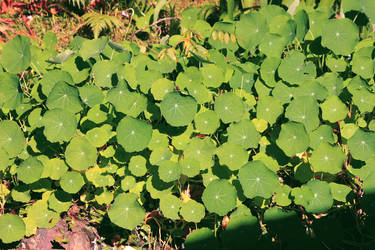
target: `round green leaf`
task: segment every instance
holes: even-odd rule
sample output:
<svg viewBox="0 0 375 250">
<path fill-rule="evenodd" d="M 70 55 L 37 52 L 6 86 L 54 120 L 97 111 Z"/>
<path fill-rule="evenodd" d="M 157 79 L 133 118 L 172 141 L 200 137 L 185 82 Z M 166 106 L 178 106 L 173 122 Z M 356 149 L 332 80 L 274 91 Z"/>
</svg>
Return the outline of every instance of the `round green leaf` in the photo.
<svg viewBox="0 0 375 250">
<path fill-rule="evenodd" d="M 221 216 L 223 216 L 235 208 L 236 204 L 236 200 L 237 196 L 235 187 L 226 180 L 222 179 L 223 180 L 214 180 L 210 182 L 204 191 L 202 197 L 203 202 L 208 211 L 215 213 Z"/>
<path fill-rule="evenodd" d="M 6 73 L 0 73 L 0 107 L 11 109 L 15 109 L 22 103 L 23 95 L 23 94 L 19 87 L 19 80 L 17 76 L 18 75 L 14 75 Z"/>
<path fill-rule="evenodd" d="M 203 140 L 197 137 L 192 138 L 189 143 L 186 147 L 184 151 L 184 157 L 198 160 L 200 163 L 201 170 L 207 169 L 208 168 L 214 165 L 213 159 L 212 158 L 215 153 L 216 149 L 215 145 L 210 138 L 207 137 Z"/>
<path fill-rule="evenodd" d="M 374 157 L 375 157 L 375 132 L 366 132 L 361 129 L 358 129 L 354 134 L 353 136 L 348 139 L 348 142 L 349 150 L 353 158 L 360 160 L 365 161 Z"/>
<path fill-rule="evenodd" d="M 59 214 L 53 211 L 48 209 L 47 201 L 43 200 L 40 200 L 36 202 L 28 209 L 28 217 L 29 217 L 34 220 L 37 227 L 42 228 L 46 228 L 50 229 L 56 225 L 60 218 Z"/>
<path fill-rule="evenodd" d="M 240 145 L 227 142 L 223 144 L 217 149 L 216 153 L 219 159 L 220 164 L 228 166 L 229 169 L 233 171 L 240 169 L 244 164 L 248 162 L 248 160 L 249 156 L 247 151 Z"/>
<path fill-rule="evenodd" d="M 24 150 L 25 146 L 25 139 L 23 134 L 20 128 L 15 121 L 3 120 L 4 121 L 0 121 L 0 148 L 3 148 L 8 154 L 10 158 L 16 157 L 18 155 Z"/>
<path fill-rule="evenodd" d="M 53 158 L 55 159 L 50 159 L 44 163 L 44 171 L 48 173 L 49 178 L 50 178 L 53 180 L 58 180 L 68 171 L 68 167 L 63 160 L 58 158 Z"/>
<path fill-rule="evenodd" d="M 277 175 L 266 167 L 261 161 L 251 161 L 241 167 L 238 174 L 238 178 L 241 184 L 245 196 L 249 198 L 254 198 L 258 196 L 260 197 L 267 198 L 271 197 L 279 185 L 279 180 Z"/>
<path fill-rule="evenodd" d="M 197 110 L 197 104 L 195 100 L 190 96 L 183 96 L 176 92 L 172 92 L 165 95 L 161 103 L 160 108 L 162 114 L 166 120 L 168 124 L 178 127 L 179 126 L 185 126 L 192 122 L 194 118 L 195 114 Z"/>
<path fill-rule="evenodd" d="M 121 182 L 121 188 L 123 191 L 127 191 L 134 187 L 136 185 L 136 181 L 135 177 L 128 175 L 130 176 L 125 176 L 125 177 Z"/>
<path fill-rule="evenodd" d="M 231 214 L 231 217 L 226 227 L 221 236 L 225 249 L 234 249 L 238 250 L 243 249 L 244 244 L 254 244 L 254 246 L 258 246 L 258 238 L 260 234 L 261 236 L 261 231 L 258 220 L 256 217 L 250 214 L 243 214 L 239 213 L 238 215 L 233 215 L 239 211 L 239 207 L 235 212 Z M 246 210 L 250 210 L 246 207 L 245 208 Z"/>
<path fill-rule="evenodd" d="M 280 185 L 275 191 L 275 202 L 280 206 L 287 206 L 291 204 L 291 200 L 289 197 L 290 194 L 292 189 L 289 186 L 285 185 Z"/>
<path fill-rule="evenodd" d="M 278 117 L 282 114 L 284 110 L 282 105 L 280 101 L 278 99 L 271 96 L 263 96 L 265 97 L 261 97 L 257 103 L 257 109 L 256 107 L 257 113 L 257 118 L 265 120 L 271 124 L 269 125 L 273 125 L 276 121 Z"/>
<path fill-rule="evenodd" d="M 359 108 L 360 112 L 364 113 L 368 112 L 372 112 L 375 106 L 375 94 L 366 89 L 362 89 L 358 90 L 353 90 L 352 92 L 353 96 L 352 100 L 355 105 Z"/>
<path fill-rule="evenodd" d="M 27 186 L 23 186 L 17 186 L 12 189 L 11 194 L 13 200 L 18 202 L 27 203 L 31 200 L 30 190 L 27 189 Z"/>
<path fill-rule="evenodd" d="M 313 198 L 305 208 L 307 212 L 314 213 L 323 213 L 327 211 L 328 209 L 332 207 L 333 203 L 333 198 L 332 196 L 330 187 L 328 183 L 323 181 L 315 180 L 311 180 L 305 185 L 310 188 L 313 194 Z"/>
<path fill-rule="evenodd" d="M 319 126 L 320 122 L 319 115 L 319 107 L 317 103 L 313 97 L 296 97 L 289 105 L 286 110 L 285 115 L 289 120 L 302 123 L 305 127 L 307 131 L 311 131 L 315 129 Z"/>
<path fill-rule="evenodd" d="M 189 222 L 193 222 L 198 223 L 204 218 L 205 214 L 205 208 L 201 203 L 197 202 L 194 200 L 191 199 L 184 203 L 182 203 L 182 204 L 180 212 L 181 216 L 183 217 L 185 221 Z"/>
<path fill-rule="evenodd" d="M 272 21 L 269 23 L 270 33 L 277 34 L 281 36 L 286 39 L 287 43 L 288 43 L 292 42 L 295 37 L 296 33 L 296 22 L 293 20 L 288 16 L 284 14 L 280 15 L 278 15 L 273 17 Z"/>
<path fill-rule="evenodd" d="M 276 140 L 276 144 L 280 147 L 287 156 L 292 156 L 298 153 L 304 152 L 308 147 L 310 142 L 309 141 L 309 137 L 303 124 L 294 122 L 288 122 L 281 125 L 281 130 L 278 139 Z"/>
<path fill-rule="evenodd" d="M 92 107 L 94 106 L 102 103 L 104 99 L 104 95 L 102 91 L 101 91 L 99 87 L 92 85 L 84 85 L 77 90 L 79 90 L 79 94 L 82 101 L 84 103 L 90 107 Z"/>
<path fill-rule="evenodd" d="M 94 76 L 94 82 L 96 86 L 103 88 L 111 88 L 112 86 L 112 75 L 116 73 L 119 67 L 120 66 L 116 63 L 112 61 L 105 60 L 101 60 L 101 61 L 96 62 L 92 68 L 92 73 Z"/>
<path fill-rule="evenodd" d="M 105 204 L 110 204 L 113 200 L 113 193 L 105 189 L 103 190 L 98 189 L 96 193 L 95 191 L 95 199 L 97 202 L 97 203 L 102 205 Z"/>
<path fill-rule="evenodd" d="M 314 197 L 314 195 L 311 190 L 308 186 L 302 185 L 304 186 L 292 188 L 291 195 L 293 198 L 293 200 L 296 205 L 301 205 L 305 207 L 307 207 L 309 203 Z"/>
<path fill-rule="evenodd" d="M 24 222 L 19 216 L 11 214 L 5 214 L 1 216 L 0 217 L 0 239 L 1 239 L 3 243 L 9 243 L 21 240 L 25 235 L 26 231 L 26 227 Z"/>
<path fill-rule="evenodd" d="M 93 122 L 97 124 L 99 124 L 107 120 L 107 114 L 106 112 L 102 110 L 103 106 L 103 105 L 98 104 L 100 105 L 96 105 L 89 109 L 89 110 L 87 114 L 87 118 L 88 120 Z"/>
<path fill-rule="evenodd" d="M 344 18 L 338 19 L 330 19 L 322 28 L 322 42 L 321 40 L 322 45 L 333 51 L 337 55 L 344 55 L 346 56 L 352 53 L 356 45 L 359 41 L 359 30 L 356 24 L 352 21 L 348 19 Z"/>
<path fill-rule="evenodd" d="M 219 97 L 217 97 L 214 104 L 215 108 L 215 111 L 221 120 L 225 123 L 230 123 L 236 121 L 240 121 L 244 115 L 245 111 L 244 103 L 243 102 L 239 96 L 232 92 L 222 93 Z"/>
<path fill-rule="evenodd" d="M 314 171 L 317 172 L 324 172 L 332 174 L 335 174 L 341 171 L 346 157 L 345 153 L 337 146 L 332 146 L 325 142 L 322 142 L 312 153 L 312 155 L 310 160 Z"/>
<path fill-rule="evenodd" d="M 195 116 L 194 120 L 196 129 L 199 130 L 200 133 L 205 134 L 211 134 L 215 132 L 219 127 L 220 125 L 220 121 L 218 116 L 215 111 L 209 110 L 199 113 Z"/>
<path fill-rule="evenodd" d="M 263 62 L 261 65 L 260 72 L 262 80 L 264 81 L 266 85 L 272 87 L 276 85 L 276 82 L 275 77 L 276 71 L 280 64 L 281 60 L 280 58 L 272 57 L 267 57 Z"/>
<path fill-rule="evenodd" d="M 265 17 L 261 14 L 257 12 L 249 12 L 249 13 L 241 15 L 240 20 L 236 24 L 236 28 L 235 33 L 238 43 L 241 47 L 245 49 L 250 50 L 254 48 L 261 43 L 264 38 L 264 34 L 268 34 L 268 28 Z"/>
<path fill-rule="evenodd" d="M 96 163 L 97 155 L 97 151 L 95 147 L 84 137 L 81 137 L 77 136 L 72 139 L 69 144 L 66 148 L 65 155 L 67 164 L 73 169 L 76 170 L 85 170 L 92 166 Z"/>
<path fill-rule="evenodd" d="M 197 176 L 200 172 L 200 162 L 197 160 L 193 158 L 184 158 L 184 159 L 179 162 L 179 163 L 181 167 L 181 173 L 191 178 Z"/>
<path fill-rule="evenodd" d="M 5 170 L 7 167 L 11 165 L 11 160 L 9 158 L 9 154 L 4 149 L 0 147 L 0 171 Z"/>
<path fill-rule="evenodd" d="M 178 163 L 168 160 L 164 161 L 159 164 L 158 172 L 161 180 L 162 180 L 166 182 L 171 182 L 179 179 L 179 178 L 181 174 L 181 169 Z"/>
<path fill-rule="evenodd" d="M 112 127 L 110 125 L 106 124 L 106 125 L 100 127 L 96 127 L 90 130 L 86 133 L 86 138 L 92 145 L 96 147 L 96 148 L 101 147 L 107 143 L 111 136 L 112 130 L 111 132 Z"/>
<path fill-rule="evenodd" d="M 154 150 L 158 148 L 165 148 L 168 146 L 169 142 L 168 136 L 167 134 L 163 134 L 158 131 L 160 130 L 154 129 L 152 133 L 152 137 L 150 143 L 149 142 L 148 147 L 150 150 Z"/>
<path fill-rule="evenodd" d="M 232 89 L 237 89 L 241 91 L 239 92 L 245 91 L 249 93 L 252 93 L 252 89 L 254 82 L 254 74 L 248 73 L 244 73 L 238 70 L 236 70 L 232 76 L 229 82 L 230 85 Z"/>
<path fill-rule="evenodd" d="M 314 80 L 310 80 L 306 82 L 305 82 L 301 85 L 298 86 L 294 91 L 294 96 L 297 97 L 312 97 L 316 99 L 316 100 L 323 101 L 327 98 L 328 94 L 326 87 L 322 86 L 318 81 Z"/>
<path fill-rule="evenodd" d="M 305 59 L 306 59 L 305 55 L 300 52 L 295 51 L 291 51 L 289 55 L 282 60 L 278 70 L 279 76 L 285 81 L 291 84 L 302 84 L 306 81 L 312 78 L 310 74 L 308 66 L 305 63 Z"/>
<path fill-rule="evenodd" d="M 82 105 L 80 101 L 79 96 L 78 90 L 74 87 L 71 86 L 64 82 L 60 81 L 61 82 L 57 82 L 53 88 L 48 96 L 46 104 L 49 109 L 59 108 L 70 112 L 74 114 L 82 110 Z"/>
<path fill-rule="evenodd" d="M 31 61 L 30 40 L 29 36 L 21 35 L 17 35 L 10 41 L 5 44 L 2 49 L 2 53 L 1 60 L 2 64 L 7 71 L 15 74 L 20 73 L 27 69 L 30 65 Z"/>
<path fill-rule="evenodd" d="M 344 120 L 347 115 L 347 111 L 346 106 L 339 98 L 339 97 L 334 95 L 327 98 L 325 102 L 321 104 L 322 114 L 322 119 L 327 120 L 332 123 L 342 120 Z"/>
<path fill-rule="evenodd" d="M 320 126 L 315 130 L 309 133 L 310 143 L 310 145 L 309 145 L 312 149 L 316 149 L 319 145 L 320 143 L 324 142 L 331 143 L 331 144 L 335 143 L 335 140 L 332 127 L 328 125 L 324 125 L 324 124 Z"/>
<path fill-rule="evenodd" d="M 287 44 L 287 40 L 283 37 L 277 34 L 272 34 L 266 33 L 263 40 L 259 46 L 259 50 L 268 57 L 280 57 L 284 49 Z"/>
<path fill-rule="evenodd" d="M 352 188 L 348 187 L 347 185 L 339 184 L 332 182 L 328 184 L 330 185 L 331 190 L 333 199 L 343 202 L 347 202 L 349 201 L 348 197 L 351 192 L 352 192 Z"/>
<path fill-rule="evenodd" d="M 161 197 L 160 200 L 160 209 L 165 217 L 173 220 L 177 220 L 181 218 L 180 217 L 178 213 L 182 205 L 182 201 L 178 198 L 175 196 L 171 194 L 167 194 L 167 195 Z"/>
<path fill-rule="evenodd" d="M 130 172 L 135 176 L 139 177 L 144 176 L 147 172 L 146 164 L 146 160 L 143 156 L 139 155 L 137 155 L 130 158 L 129 167 Z"/>
<path fill-rule="evenodd" d="M 45 113 L 42 120 L 42 124 L 44 125 L 44 133 L 47 139 L 51 142 L 60 142 L 60 143 L 69 141 L 74 135 L 76 131 L 77 127 L 77 122 L 75 116 L 71 112 L 58 108 L 54 108 L 56 109 L 49 110 Z"/>
<path fill-rule="evenodd" d="M 197 103 L 202 104 L 208 102 L 210 102 L 212 99 L 212 92 L 209 91 L 206 86 L 199 82 L 192 82 L 186 87 L 190 95 L 194 97 L 197 102 Z"/>
<path fill-rule="evenodd" d="M 228 142 L 240 145 L 245 149 L 258 147 L 258 144 L 261 136 L 254 126 L 254 123 L 249 120 L 245 119 L 244 119 L 237 123 L 232 123 L 227 130 L 228 134 Z"/>
<path fill-rule="evenodd" d="M 61 188 L 66 192 L 71 194 L 75 194 L 78 193 L 84 184 L 85 183 L 83 178 L 81 174 L 77 172 L 68 171 L 61 177 L 60 182 Z"/>
<path fill-rule="evenodd" d="M 117 129 L 117 139 L 119 144 L 124 148 L 126 152 L 137 152 L 142 150 L 146 148 L 152 137 L 152 126 L 148 123 L 144 121 L 140 120 L 127 116 L 119 122 Z"/>
<path fill-rule="evenodd" d="M 108 215 L 112 223 L 116 224 L 116 225 L 126 229 L 131 230 L 136 226 L 141 223 L 144 219 L 146 214 L 144 209 L 140 205 L 137 200 L 137 195 L 132 193 L 120 193 L 115 199 L 108 212 Z"/>
<path fill-rule="evenodd" d="M 223 74 L 223 70 L 214 64 L 209 64 L 199 69 L 201 71 L 203 78 L 203 84 L 207 87 L 218 88 L 223 83 L 225 79 Z"/>
<path fill-rule="evenodd" d="M 64 192 L 60 190 L 57 190 L 51 194 L 48 200 L 48 207 L 58 213 L 64 212 L 69 210 L 69 209 L 72 204 L 71 199 L 72 201 L 72 195 Z"/>
<path fill-rule="evenodd" d="M 151 92 L 154 98 L 154 99 L 159 101 L 163 99 L 163 98 L 166 94 L 174 91 L 175 87 L 173 82 L 172 81 L 165 78 L 162 78 L 152 83 Z"/>
<path fill-rule="evenodd" d="M 191 66 L 189 67 L 187 67 L 185 71 L 178 74 L 176 81 L 176 85 L 181 89 L 189 88 L 188 87 L 189 85 L 193 83 L 201 83 L 202 81 L 202 77 L 201 73 L 198 68 Z"/>
<path fill-rule="evenodd" d="M 27 184 L 29 184 L 35 182 L 39 180 L 42 174 L 44 168 L 42 162 L 40 161 L 35 157 L 29 157 L 27 160 L 23 161 L 17 169 L 17 173 L 18 179 Z"/>
<path fill-rule="evenodd" d="M 74 83 L 71 75 L 67 72 L 60 70 L 55 69 L 57 70 L 50 70 L 43 74 L 43 78 L 40 82 L 41 89 L 44 95 L 48 97 L 57 82 L 65 82 L 71 85 L 75 84 Z"/>
<path fill-rule="evenodd" d="M 332 56 L 327 56 L 326 63 L 327 67 L 333 72 L 344 72 L 346 70 L 347 64 L 344 59 L 345 58 L 341 58 L 337 59 Z"/>
<path fill-rule="evenodd" d="M 150 156 L 149 160 L 152 165 L 158 165 L 162 162 L 166 160 L 168 160 L 172 157 L 172 153 L 168 147 L 166 146 L 158 148 L 157 148 L 153 150 Z"/>
</svg>

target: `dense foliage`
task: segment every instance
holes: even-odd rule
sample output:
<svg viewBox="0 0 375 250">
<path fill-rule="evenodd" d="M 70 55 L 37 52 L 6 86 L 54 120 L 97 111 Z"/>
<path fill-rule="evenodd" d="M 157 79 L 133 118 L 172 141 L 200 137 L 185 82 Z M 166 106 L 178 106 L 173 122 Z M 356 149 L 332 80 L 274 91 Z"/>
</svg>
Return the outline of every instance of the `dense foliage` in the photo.
<svg viewBox="0 0 375 250">
<path fill-rule="evenodd" d="M 342 1 L 340 15 L 324 0 L 317 6 L 311 1 L 301 1 L 298 6 L 290 5 L 288 11 L 277 5 L 267 5 L 243 13 L 233 21 L 217 22 L 212 26 L 203 18 L 199 9 L 186 9 L 181 16 L 181 35 L 175 35 L 148 49 L 129 42 L 117 44 L 104 37 L 93 40 L 75 37 L 67 50 L 59 54 L 55 51 L 56 39 L 53 33 L 47 33 L 40 48 L 26 36 L 17 36 L 2 47 L 0 82 L 0 154 L 2 213 L 0 217 L 0 238 L 3 243 L 10 243 L 35 234 L 37 228 L 52 228 L 74 203 L 83 206 L 90 212 L 93 206 L 118 227 L 129 230 L 147 225 L 150 212 L 160 211 L 162 216 L 156 217 L 162 234 L 172 237 L 175 244 L 180 244 L 191 229 L 200 228 L 189 234 L 184 246 L 203 248 L 203 238 L 207 248 L 243 249 L 243 244 L 300 248 L 299 241 L 308 242 L 315 250 L 320 243 L 335 248 L 344 244 L 362 246 L 372 241 L 367 225 L 372 223 L 371 194 L 375 187 L 375 139 L 374 36 L 375 4 L 372 0 Z"/>
</svg>

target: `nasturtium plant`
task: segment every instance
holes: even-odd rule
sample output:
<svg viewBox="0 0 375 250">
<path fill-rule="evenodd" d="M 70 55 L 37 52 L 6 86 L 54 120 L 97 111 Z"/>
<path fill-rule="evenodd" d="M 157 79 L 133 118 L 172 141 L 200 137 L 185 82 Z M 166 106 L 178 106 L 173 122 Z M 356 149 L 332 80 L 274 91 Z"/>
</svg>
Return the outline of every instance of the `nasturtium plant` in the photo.
<svg viewBox="0 0 375 250">
<path fill-rule="evenodd" d="M 342 120 L 344 120 L 347 115 L 347 109 L 344 103 L 342 103 L 342 102 L 338 96 L 334 95 L 333 95 L 329 97 L 321 104 L 322 116 L 323 120 L 327 120 L 332 123 Z"/>
<path fill-rule="evenodd" d="M 353 158 L 365 161 L 374 157 L 375 155 L 375 133 L 373 132 L 368 132 L 364 131 L 361 129 L 357 129 L 357 130 L 348 140 L 348 146 L 350 151 Z"/>
<path fill-rule="evenodd" d="M 127 229 L 132 229 L 140 223 L 144 218 L 146 214 L 144 210 L 138 202 L 137 199 L 137 195 L 133 193 L 122 193 L 117 196 L 112 204 L 110 209 L 108 212 L 109 217 L 112 222 L 120 227 Z"/>
<path fill-rule="evenodd" d="M 306 207 L 306 211 L 314 213 L 323 213 L 327 211 L 332 205 L 333 203 L 333 199 L 330 186 L 327 182 L 318 180 L 311 180 L 305 185 L 309 188 L 310 188 L 313 195 L 312 199 L 311 199 Z"/>
<path fill-rule="evenodd" d="M 273 125 L 281 114 L 283 113 L 283 107 L 281 103 L 277 98 L 270 96 L 267 96 L 260 98 L 258 102 L 257 103 L 257 109 L 256 107 L 257 113 L 257 118 L 260 119 L 266 120 L 271 125 Z"/>
<path fill-rule="evenodd" d="M 193 158 L 184 158 L 178 163 L 180 163 L 181 171 L 182 174 L 187 176 L 189 177 L 193 177 L 197 176 L 200 172 L 200 162 L 197 160 Z"/>
<path fill-rule="evenodd" d="M 76 136 L 71 140 L 69 144 L 66 148 L 65 154 L 67 163 L 72 169 L 77 170 L 85 170 L 92 166 L 96 163 L 97 156 L 97 152 L 95 146 L 91 144 L 87 138 L 85 137 Z"/>
<path fill-rule="evenodd" d="M 146 165 L 147 161 L 143 156 L 139 155 L 132 157 L 129 162 L 129 171 L 135 176 L 139 176 L 137 177 L 143 176 L 146 174 L 147 170 Z"/>
<path fill-rule="evenodd" d="M 30 65 L 31 61 L 30 40 L 29 36 L 22 35 L 18 35 L 6 44 L 3 46 L 2 53 L 1 62 L 6 71 L 10 73 L 16 74 L 22 72 L 27 69 Z"/>
<path fill-rule="evenodd" d="M 223 123 L 227 123 L 236 122 L 240 121 L 242 117 L 243 117 L 245 112 L 245 108 L 244 104 L 239 96 L 238 96 L 232 92 L 228 92 L 221 95 L 216 99 L 214 104 L 215 108 L 215 111 Z"/>
<path fill-rule="evenodd" d="M 225 215 L 236 207 L 236 200 L 237 196 L 235 187 L 226 180 L 214 180 L 210 182 L 204 191 L 202 197 L 203 202 L 205 206 L 209 212 L 213 212 L 221 216 Z"/>
<path fill-rule="evenodd" d="M 0 73 L 0 107 L 12 109 L 18 108 L 17 107 L 22 103 L 23 99 L 23 95 L 19 85 L 17 76 L 16 76 L 12 74 L 6 73 L 2 72 L 4 73 Z"/>
<path fill-rule="evenodd" d="M 219 118 L 216 112 L 215 112 L 211 110 L 208 110 L 201 113 L 199 113 L 195 116 L 194 120 L 196 129 L 201 133 L 206 134 L 211 134 L 213 133 L 219 128 L 220 124 Z"/>
<path fill-rule="evenodd" d="M 74 114 L 82 110 L 82 104 L 79 98 L 79 94 L 78 89 L 74 87 L 67 84 L 66 82 L 60 81 L 55 84 L 48 96 L 46 104 L 49 109 L 60 108 L 70 112 Z"/>
<path fill-rule="evenodd" d="M 164 160 L 166 161 L 162 161 L 159 165 L 158 172 L 161 180 L 165 182 L 169 182 L 177 180 L 180 176 L 181 172 L 181 168 L 179 164 L 170 160 Z"/>
<path fill-rule="evenodd" d="M 332 146 L 327 143 L 323 142 L 314 150 L 314 151 L 311 157 L 311 163 L 312 167 L 315 172 L 324 172 L 332 174 L 335 174 L 341 171 L 346 157 L 345 153 L 337 146 Z"/>
<path fill-rule="evenodd" d="M 292 156 L 298 153 L 304 152 L 308 147 L 309 145 L 309 138 L 305 128 L 303 124 L 302 123 L 294 122 L 288 122 L 281 125 L 281 130 L 278 138 L 276 141 L 277 144 L 283 151 L 287 156 Z"/>
<path fill-rule="evenodd" d="M 178 198 L 176 196 L 172 195 L 169 194 L 169 195 L 162 196 L 160 199 L 160 209 L 165 217 L 169 218 L 170 219 L 175 220 L 180 218 L 179 214 L 178 214 L 180 209 L 182 205 L 182 201 Z"/>
<path fill-rule="evenodd" d="M 277 175 L 266 167 L 262 162 L 257 160 L 258 161 L 249 162 L 241 167 L 238 174 L 238 178 L 242 186 L 244 193 L 245 197 L 251 198 L 260 197 L 267 198 L 271 197 L 273 193 L 279 185 L 279 181 Z"/>
<path fill-rule="evenodd" d="M 36 157 L 30 156 L 30 157 L 21 163 L 17 168 L 17 173 L 18 179 L 27 184 L 30 184 L 39 180 L 42 174 L 43 170 L 44 167 L 42 162 L 37 159 Z"/>
<path fill-rule="evenodd" d="M 42 120 L 42 124 L 44 125 L 44 134 L 49 142 L 60 142 L 69 141 L 74 135 L 76 131 L 77 127 L 77 122 L 75 116 L 71 113 L 63 109 L 55 108 L 56 109 L 49 110 L 45 113 Z"/>
<path fill-rule="evenodd" d="M 25 138 L 20 128 L 15 121 L 5 120 L 1 121 L 0 122 L 0 148 L 3 148 L 11 158 L 15 157 L 20 154 L 23 150 L 26 144 L 25 142 Z"/>
<path fill-rule="evenodd" d="M 79 192 L 79 191 L 85 183 L 83 178 L 81 174 L 77 172 L 69 171 L 68 171 L 61 177 L 60 182 L 61 188 L 66 192 L 72 194 Z"/>
<path fill-rule="evenodd" d="M 21 218 L 19 216 L 11 214 L 5 214 L 0 216 L 0 226 L 1 224 L 0 233 L 0 239 L 5 243 L 9 243 L 20 240 L 23 238 L 26 232 L 26 228 L 25 224 Z"/>
<path fill-rule="evenodd" d="M 152 137 L 152 129 L 151 125 L 144 121 L 127 116 L 126 115 L 119 123 L 116 130 L 117 134 L 117 139 L 120 145 L 128 152 L 135 152 L 140 151 L 146 148 Z"/>
<path fill-rule="evenodd" d="M 345 249 L 350 247 L 344 242 L 325 241 L 319 233 L 319 223 L 327 218 L 358 216 L 350 220 L 360 222 L 349 229 L 352 236 L 370 232 L 372 214 L 369 205 L 375 189 L 375 137 L 374 38 L 373 27 L 375 16 L 372 0 L 314 1 L 299 1 L 255 1 L 256 7 L 243 2 L 235 12 L 230 11 L 233 1 L 228 1 L 228 14 L 217 13 L 213 8 L 190 8 L 169 22 L 178 34 L 162 37 L 160 42 L 141 46 L 138 40 L 155 28 L 150 19 L 158 20 L 160 10 L 167 1 L 146 8 L 144 18 L 133 15 L 136 26 L 144 31 L 134 36 L 138 43 L 127 41 L 115 43 L 105 36 L 90 40 L 76 35 L 66 51 L 56 52 L 57 39 L 51 32 L 44 35 L 42 46 L 23 35 L 16 36 L 2 46 L 0 61 L 0 197 L 1 204 L 0 229 L 1 243 L 13 243 L 37 233 L 39 228 L 51 228 L 72 214 L 77 207 L 95 222 L 115 225 L 124 229 L 118 235 L 129 235 L 129 242 L 135 232 L 144 242 L 152 239 L 138 232 L 146 232 L 180 248 L 185 248 L 243 249 L 243 238 L 256 248 L 283 248 L 295 241 L 274 225 L 286 226 L 287 219 L 304 226 L 304 237 L 312 239 L 308 243 L 324 244 L 329 249 Z M 350 243 L 363 249 L 363 241 Z M 193 243 L 197 238 L 208 241 Z M 121 238 L 120 244 L 130 243 Z M 157 224 L 161 232 L 154 232 Z"/>
<path fill-rule="evenodd" d="M 244 149 L 252 148 L 256 148 L 258 146 L 260 138 L 261 137 L 255 126 L 251 121 L 247 119 L 244 119 L 236 123 L 233 123 L 229 126 L 227 130 L 228 134 L 228 142 L 235 144 L 241 145 Z"/>
<path fill-rule="evenodd" d="M 168 124 L 178 127 L 181 126 L 185 126 L 192 122 L 194 116 L 197 111 L 197 102 L 193 97 L 189 96 L 183 96 L 176 92 L 170 92 L 164 96 L 162 101 L 160 105 L 160 110 L 163 116 L 166 120 Z"/>
<path fill-rule="evenodd" d="M 230 170 L 234 171 L 240 169 L 243 165 L 247 163 L 249 157 L 247 151 L 240 145 L 227 142 L 223 144 L 219 147 L 218 148 L 216 153 L 219 159 L 220 164 L 222 165 L 226 165 Z"/>
<path fill-rule="evenodd" d="M 352 53 L 356 45 L 359 41 L 359 32 L 358 27 L 352 20 L 346 19 L 330 19 L 322 28 L 322 45 L 333 51 L 337 55 L 348 55 Z"/>
</svg>

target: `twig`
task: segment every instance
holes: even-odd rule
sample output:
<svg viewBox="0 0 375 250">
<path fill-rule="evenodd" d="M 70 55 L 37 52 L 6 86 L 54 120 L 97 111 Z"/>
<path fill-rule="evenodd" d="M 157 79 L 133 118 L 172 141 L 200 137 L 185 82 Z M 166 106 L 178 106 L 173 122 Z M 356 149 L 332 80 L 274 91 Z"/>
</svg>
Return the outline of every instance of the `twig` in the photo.
<svg viewBox="0 0 375 250">
<path fill-rule="evenodd" d="M 181 20 L 181 18 L 179 17 L 167 17 L 160 19 L 157 21 L 151 24 L 136 31 L 131 35 L 133 36 L 138 33 L 142 31 L 158 24 L 162 22 L 171 20 L 176 19 Z"/>
</svg>

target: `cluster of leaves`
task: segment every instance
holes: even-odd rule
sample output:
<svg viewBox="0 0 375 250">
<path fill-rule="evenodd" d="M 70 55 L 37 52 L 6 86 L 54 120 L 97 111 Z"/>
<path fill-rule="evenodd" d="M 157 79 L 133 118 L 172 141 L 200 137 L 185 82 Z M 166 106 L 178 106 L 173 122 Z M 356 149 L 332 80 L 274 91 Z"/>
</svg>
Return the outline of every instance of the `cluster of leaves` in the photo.
<svg viewBox="0 0 375 250">
<path fill-rule="evenodd" d="M 178 238 L 190 224 L 201 227 L 187 237 L 186 244 L 194 249 L 199 239 L 205 238 L 205 245 L 213 248 L 219 244 L 211 229 L 220 237 L 222 246 L 235 249 L 246 240 L 258 245 L 261 232 L 272 236 L 264 244 L 287 242 L 292 238 L 307 239 L 304 227 L 319 235 L 319 217 L 336 212 L 339 207 L 355 208 L 364 191 L 366 199 L 375 188 L 375 152 L 374 33 L 371 26 L 375 19 L 374 2 L 370 0 L 342 1 L 342 14 L 338 17 L 325 0 L 319 5 L 301 2 L 292 15 L 278 5 L 266 5 L 243 14 L 233 22 L 218 22 L 213 26 L 199 18 L 199 9 L 187 9 L 182 14 L 181 26 L 185 34 L 172 36 L 167 43 L 155 45 L 145 54 L 134 43 L 115 44 L 105 37 L 93 40 L 75 37 L 67 50 L 58 55 L 54 49 L 56 41 L 51 33 L 46 36 L 40 49 L 26 36 L 17 36 L 3 47 L 1 58 L 0 89 L 0 168 L 5 184 L 1 184 L 1 195 L 5 208 L 0 219 L 0 239 L 6 244 L 34 234 L 37 228 L 51 228 L 58 222 L 61 213 L 65 212 L 76 202 L 105 209 L 111 222 L 119 227 L 130 230 L 146 222 L 146 212 L 159 210 L 164 218 L 183 223 L 180 230 L 166 230 Z M 218 218 L 231 218 L 225 231 L 217 233 Z M 285 231 L 289 224 L 297 225 L 298 230 L 289 235 Z M 9 213 L 12 208 L 18 215 Z"/>
</svg>

